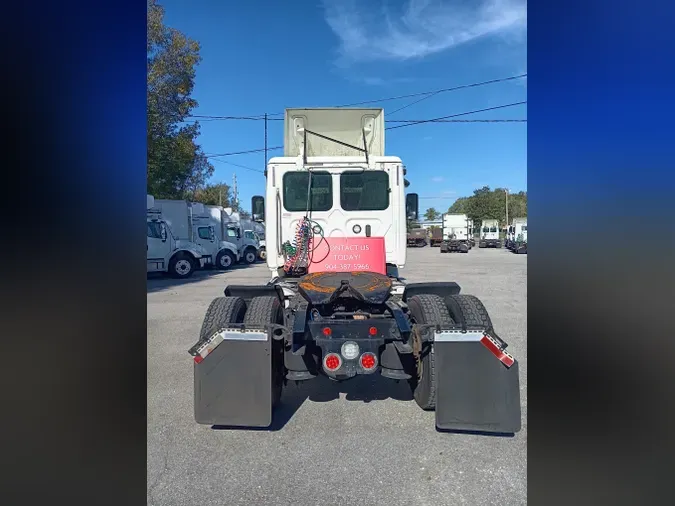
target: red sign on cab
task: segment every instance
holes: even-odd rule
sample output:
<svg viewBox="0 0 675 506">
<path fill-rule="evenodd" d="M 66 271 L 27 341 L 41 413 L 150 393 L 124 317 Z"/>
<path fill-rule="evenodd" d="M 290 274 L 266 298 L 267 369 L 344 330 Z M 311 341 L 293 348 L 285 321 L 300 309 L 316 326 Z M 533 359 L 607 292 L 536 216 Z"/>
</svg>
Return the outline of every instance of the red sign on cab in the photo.
<svg viewBox="0 0 675 506">
<path fill-rule="evenodd" d="M 386 254 L 384 237 L 327 237 L 323 239 L 317 239 L 317 245 L 310 257 L 310 262 L 308 268 L 308 273 L 321 272 L 343 272 L 366 271 L 375 272 L 386 275 Z"/>
</svg>

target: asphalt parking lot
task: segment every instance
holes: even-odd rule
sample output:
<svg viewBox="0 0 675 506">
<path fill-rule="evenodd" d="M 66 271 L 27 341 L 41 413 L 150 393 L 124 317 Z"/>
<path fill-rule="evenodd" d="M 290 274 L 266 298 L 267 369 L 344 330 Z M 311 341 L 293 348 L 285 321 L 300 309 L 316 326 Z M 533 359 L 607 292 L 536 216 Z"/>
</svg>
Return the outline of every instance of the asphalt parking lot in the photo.
<svg viewBox="0 0 675 506">
<path fill-rule="evenodd" d="M 410 281 L 457 281 L 465 293 L 479 296 L 487 308 L 496 329 L 520 363 L 523 428 L 513 438 L 441 433 L 435 430 L 434 413 L 421 411 L 412 399 L 407 385 L 376 376 L 362 377 L 340 384 L 321 378 L 287 389 L 271 430 L 218 430 L 194 423 L 192 360 L 186 351 L 196 342 L 205 312 L 212 299 L 221 295 L 226 284 L 254 284 L 267 282 L 271 275 L 263 262 L 222 273 L 199 272 L 186 282 L 162 278 L 148 278 L 148 376 L 147 380 L 148 450 L 148 505 L 229 505 L 268 504 L 297 506 L 371 504 L 400 505 L 526 505 L 527 475 L 527 255 L 517 255 L 502 249 L 473 249 L 467 253 L 440 254 L 439 248 L 408 248 L 408 262 L 400 275 Z"/>
</svg>

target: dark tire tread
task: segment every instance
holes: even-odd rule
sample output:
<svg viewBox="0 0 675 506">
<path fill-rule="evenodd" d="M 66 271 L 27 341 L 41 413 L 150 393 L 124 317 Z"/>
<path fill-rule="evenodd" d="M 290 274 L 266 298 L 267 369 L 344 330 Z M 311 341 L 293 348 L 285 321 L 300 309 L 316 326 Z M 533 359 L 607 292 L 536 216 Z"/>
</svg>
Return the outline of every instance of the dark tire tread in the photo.
<svg viewBox="0 0 675 506">
<path fill-rule="evenodd" d="M 411 297 L 408 301 L 408 305 L 417 323 L 424 324 L 452 325 L 454 322 L 442 297 L 430 294 L 421 294 Z M 422 378 L 413 382 L 413 395 L 418 405 L 425 410 L 431 410 L 435 409 L 436 396 L 436 379 L 435 362 L 433 349 L 433 345 L 429 345 L 423 358 L 423 369 Z"/>
<path fill-rule="evenodd" d="M 244 325 L 265 328 L 269 324 L 279 324 L 283 323 L 283 307 L 278 297 L 274 296 L 259 296 L 253 298 L 248 306 L 244 320 Z M 272 406 L 276 407 L 280 402 L 285 374 L 284 367 L 283 342 L 278 340 L 272 340 Z"/>
<path fill-rule="evenodd" d="M 239 297 L 220 297 L 213 300 L 207 310 L 204 318 L 200 334 L 200 339 L 209 339 L 212 335 L 220 330 L 224 326 L 231 323 L 242 323 L 246 310 L 246 304 L 243 298 Z"/>
<path fill-rule="evenodd" d="M 460 294 L 458 295 L 449 295 L 446 300 L 449 312 L 454 321 L 461 325 L 474 326 L 483 326 L 488 329 L 492 329 L 492 323 L 488 313 L 482 302 L 476 296 Z"/>
</svg>

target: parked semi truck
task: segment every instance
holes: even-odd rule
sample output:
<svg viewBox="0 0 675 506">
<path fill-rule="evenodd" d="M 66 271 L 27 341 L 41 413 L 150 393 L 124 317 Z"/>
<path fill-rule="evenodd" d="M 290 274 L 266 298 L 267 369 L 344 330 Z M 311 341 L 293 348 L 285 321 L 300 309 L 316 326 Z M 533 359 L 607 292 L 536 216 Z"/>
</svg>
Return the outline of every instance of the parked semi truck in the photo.
<svg viewBox="0 0 675 506">
<path fill-rule="evenodd" d="M 513 246 L 512 251 L 519 254 L 527 254 L 527 219 L 522 217 L 522 221 L 518 221 L 515 225 L 514 233 L 514 237 L 515 237 Z"/>
<path fill-rule="evenodd" d="M 257 261 L 259 244 L 257 239 L 250 229 L 248 234 L 246 234 L 246 229 L 241 220 L 238 213 L 234 212 L 231 208 L 224 208 L 220 206 L 205 206 L 214 221 L 217 236 L 222 240 L 230 243 L 234 245 L 239 253 L 236 261 L 251 264 Z"/>
<path fill-rule="evenodd" d="M 272 423 L 274 409 L 279 405 L 283 388 L 288 382 L 311 381 L 321 375 L 337 382 L 372 373 L 409 384 L 416 403 L 424 410 L 434 411 L 438 429 L 509 433 L 521 430 L 518 362 L 506 350 L 506 343 L 498 337 L 485 307 L 477 297 L 464 294 L 456 282 L 406 283 L 397 273 L 406 266 L 406 219 L 418 220 L 419 210 L 417 194 L 404 195 L 404 168 L 400 157 L 385 155 L 383 109 L 286 109 L 284 123 L 284 156 L 271 158 L 266 169 L 266 195 L 252 197 L 252 209 L 263 211 L 270 248 L 265 259 L 272 277 L 266 285 L 226 285 L 223 295 L 210 302 L 197 342 L 189 351 L 194 363 L 194 412 L 197 423 L 227 427 L 267 427 Z"/>
<path fill-rule="evenodd" d="M 192 203 L 184 200 L 156 199 L 156 204 L 162 211 L 163 215 L 176 237 L 196 243 L 205 250 L 209 258 L 209 265 L 218 269 L 227 270 L 239 260 L 239 254 L 237 247 L 231 243 L 223 240 L 222 235 L 218 234 L 217 224 L 203 204 L 199 203 Z"/>
<path fill-rule="evenodd" d="M 443 229 L 439 227 L 435 227 L 431 229 L 430 240 L 430 246 L 434 247 L 436 246 L 440 246 L 443 240 L 442 230 Z"/>
<path fill-rule="evenodd" d="M 469 217 L 465 214 L 444 214 L 442 218 L 442 226 L 443 240 L 440 247 L 441 253 L 458 252 L 467 253 L 472 247 L 468 230 Z"/>
<path fill-rule="evenodd" d="M 415 228 L 410 230 L 407 234 L 407 247 L 423 247 L 427 245 L 428 233 L 426 229 L 422 228 Z"/>
<path fill-rule="evenodd" d="M 475 234 L 474 223 L 472 219 L 467 219 L 468 232 L 469 242 L 470 246 L 473 247 L 475 246 Z"/>
<path fill-rule="evenodd" d="M 180 239 L 173 232 L 162 212 L 161 208 L 157 206 L 153 196 L 147 195 L 147 272 L 159 272 L 166 273 L 176 278 L 188 278 L 197 270 L 203 268 L 210 263 L 210 258 L 207 252 L 199 245 L 186 239 Z"/>
<path fill-rule="evenodd" d="M 479 248 L 501 248 L 502 244 L 499 235 L 499 222 L 495 219 L 483 219 L 479 242 Z"/>
<path fill-rule="evenodd" d="M 514 251 L 516 247 L 516 243 L 518 236 L 522 233 L 522 228 L 523 222 L 526 226 L 527 222 L 527 218 L 522 217 L 518 218 L 513 218 L 511 224 L 508 229 L 507 234 L 506 243 L 505 245 L 509 250 Z"/>
</svg>

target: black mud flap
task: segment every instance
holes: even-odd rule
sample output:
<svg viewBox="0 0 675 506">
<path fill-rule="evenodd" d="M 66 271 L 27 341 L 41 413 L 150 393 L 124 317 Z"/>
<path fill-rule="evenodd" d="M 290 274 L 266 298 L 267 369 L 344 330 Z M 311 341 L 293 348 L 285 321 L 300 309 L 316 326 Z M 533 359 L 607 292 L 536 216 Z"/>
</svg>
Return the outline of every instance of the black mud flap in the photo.
<svg viewBox="0 0 675 506">
<path fill-rule="evenodd" d="M 194 357 L 194 410 L 196 423 L 235 427 L 269 427 L 272 422 L 272 377 L 271 354 L 272 339 L 269 331 L 257 330 L 223 329 L 207 341 L 198 343 L 189 351 Z"/>
<path fill-rule="evenodd" d="M 437 429 L 446 430 L 512 434 L 521 430 L 521 416 L 518 363 L 508 354 L 504 352 L 498 342 L 481 331 L 441 331 L 434 334 L 434 350 L 437 387 L 436 408 L 435 407 Z"/>
</svg>

